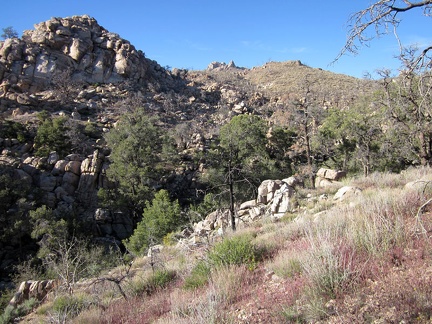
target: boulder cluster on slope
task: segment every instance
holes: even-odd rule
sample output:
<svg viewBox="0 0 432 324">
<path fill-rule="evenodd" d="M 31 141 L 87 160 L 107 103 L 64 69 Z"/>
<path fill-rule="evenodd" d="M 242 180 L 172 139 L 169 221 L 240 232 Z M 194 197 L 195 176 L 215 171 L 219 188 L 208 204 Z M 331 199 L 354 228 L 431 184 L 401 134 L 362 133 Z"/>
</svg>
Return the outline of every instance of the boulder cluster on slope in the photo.
<svg viewBox="0 0 432 324">
<path fill-rule="evenodd" d="M 287 213 L 299 211 L 296 200 L 298 196 L 298 188 L 305 187 L 302 179 L 296 176 L 292 176 L 282 180 L 264 180 L 258 188 L 258 193 L 256 199 L 241 203 L 236 210 L 236 218 L 237 226 L 242 226 L 263 219 L 277 220 L 283 217 Z M 179 245 L 203 243 L 210 237 L 222 235 L 226 230 L 231 227 L 231 218 L 228 210 L 218 210 L 207 215 L 205 219 L 194 224 L 192 233 L 185 233 L 186 238 L 180 241 Z M 333 198 L 333 202 L 342 201 L 352 196 L 361 194 L 361 189 L 356 187 L 348 186 L 344 186 L 334 179 L 341 180 L 346 174 L 340 171 L 322 168 L 318 172 L 322 177 L 328 181 L 323 187 L 330 183 L 338 189 Z M 318 200 L 328 200 L 329 198 L 327 194 L 323 194 Z M 312 201 L 316 200 L 309 194 L 304 200 Z M 318 212 L 315 217 L 320 216 Z M 309 212 L 313 211 L 312 208 Z"/>
<path fill-rule="evenodd" d="M 99 25 L 95 19 L 87 16 L 75 16 L 68 18 L 53 18 L 48 21 L 37 24 L 34 30 L 24 31 L 22 39 L 14 38 L 8 39 L 0 43 L 0 77 L 4 86 L 8 81 L 10 86 L 24 91 L 33 90 L 38 90 L 44 87 L 58 70 L 71 69 L 74 78 L 92 83 L 100 82 L 105 83 L 115 83 L 128 78 L 138 82 L 144 80 L 150 64 L 144 58 L 144 54 L 118 35 L 109 32 Z"/>
</svg>

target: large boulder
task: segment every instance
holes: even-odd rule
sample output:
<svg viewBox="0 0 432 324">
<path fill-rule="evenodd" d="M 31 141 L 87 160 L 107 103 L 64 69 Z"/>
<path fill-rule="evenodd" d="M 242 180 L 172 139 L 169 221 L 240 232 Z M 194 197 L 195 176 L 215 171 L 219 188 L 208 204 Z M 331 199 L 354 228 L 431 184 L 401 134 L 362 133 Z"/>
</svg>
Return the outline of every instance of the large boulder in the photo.
<svg viewBox="0 0 432 324">
<path fill-rule="evenodd" d="M 103 154 L 96 150 L 95 152 L 81 163 L 81 174 L 78 187 L 78 196 L 80 201 L 87 204 L 94 202 L 94 197 L 96 194 L 96 190 L 98 187 L 98 182 L 99 174 L 102 168 L 104 158 Z"/>
<path fill-rule="evenodd" d="M 65 160 L 59 160 L 55 163 L 54 167 L 51 172 L 53 176 L 54 175 L 56 176 L 60 175 L 63 175 L 65 171 L 66 166 L 69 162 Z"/>
<path fill-rule="evenodd" d="M 324 168 L 320 168 L 317 173 L 316 175 L 315 182 L 315 187 L 326 187 L 336 185 L 334 184 L 338 185 L 340 180 L 346 176 L 346 172 L 344 171 L 328 169 Z"/>
<path fill-rule="evenodd" d="M 58 282 L 54 280 L 49 280 L 37 281 L 29 280 L 27 281 L 23 281 L 20 285 L 18 290 L 13 297 L 9 303 L 9 305 L 15 307 L 21 304 L 25 301 L 31 298 L 35 298 L 38 301 L 42 301 L 48 293 L 54 289 L 58 284 Z"/>
<path fill-rule="evenodd" d="M 346 172 L 345 171 L 326 169 L 324 168 L 320 168 L 317 173 L 316 176 L 322 178 L 327 179 L 333 181 L 338 181 L 346 176 Z"/>
<path fill-rule="evenodd" d="M 13 38 L 0 42 L 0 82 L 5 96 L 9 89 L 14 89 L 11 94 L 7 93 L 9 99 L 13 99 L 24 105 L 34 104 L 32 97 L 27 95 L 24 91 L 35 92 L 46 88 L 52 78 L 66 71 L 72 80 L 78 80 L 90 83 L 119 83 L 128 79 L 135 82 L 144 83 L 152 72 L 155 64 L 148 60 L 141 51 L 136 50 L 134 46 L 114 33 L 109 32 L 99 25 L 95 19 L 84 15 L 64 18 L 52 18 L 47 21 L 35 25 L 35 29 L 24 31 L 21 39 Z"/>
<path fill-rule="evenodd" d="M 280 180 L 266 180 L 261 183 L 261 184 L 258 189 L 257 203 L 263 204 L 267 204 L 273 199 L 275 192 L 279 189 L 280 189 L 283 184 L 284 183 Z"/>
<path fill-rule="evenodd" d="M 48 192 L 52 192 L 55 188 L 57 184 L 57 177 L 53 176 L 49 174 L 44 173 L 40 175 L 39 184 L 40 189 L 41 189 Z"/>
<path fill-rule="evenodd" d="M 65 166 L 64 171 L 69 172 L 75 173 L 74 174 L 79 176 L 81 173 L 81 162 L 79 161 L 69 161 Z"/>
<path fill-rule="evenodd" d="M 291 211 L 293 208 L 292 203 L 292 199 L 291 199 L 294 195 L 295 191 L 292 187 L 286 184 L 285 183 L 282 187 L 275 192 L 274 197 L 271 204 L 271 209 L 272 216 L 278 218 L 282 217 L 285 213 Z"/>
<path fill-rule="evenodd" d="M 299 186 L 302 187 L 304 187 L 304 183 L 302 179 L 300 177 L 296 176 L 292 176 L 290 177 L 282 180 L 282 181 L 293 188 L 295 188 Z"/>
<path fill-rule="evenodd" d="M 344 186 L 337 191 L 333 198 L 333 200 L 338 201 L 342 201 L 350 197 L 356 196 L 361 194 L 362 192 L 363 191 L 359 188 L 351 186 Z"/>
<path fill-rule="evenodd" d="M 80 181 L 80 176 L 72 172 L 65 172 L 62 179 L 62 186 L 68 193 L 72 195 L 74 193 L 78 186 Z"/>
</svg>

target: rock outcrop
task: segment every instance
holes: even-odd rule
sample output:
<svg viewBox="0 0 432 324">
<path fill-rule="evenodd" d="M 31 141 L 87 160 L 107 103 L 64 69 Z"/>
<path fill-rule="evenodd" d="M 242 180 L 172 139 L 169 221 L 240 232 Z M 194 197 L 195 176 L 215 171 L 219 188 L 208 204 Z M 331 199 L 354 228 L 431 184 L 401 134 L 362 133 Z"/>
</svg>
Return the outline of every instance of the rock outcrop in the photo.
<svg viewBox="0 0 432 324">
<path fill-rule="evenodd" d="M 337 191 L 333 198 L 334 201 L 342 201 L 348 198 L 349 197 L 360 195 L 362 192 L 363 191 L 359 188 L 351 186 L 343 186 Z"/>
<path fill-rule="evenodd" d="M 234 61 L 231 60 L 228 64 L 227 64 L 223 62 L 215 62 L 217 61 L 212 62 L 208 65 L 207 70 L 218 70 L 237 69 L 242 69 L 235 65 Z"/>
<path fill-rule="evenodd" d="M 327 169 L 325 168 L 320 168 L 317 173 L 316 175 L 315 182 L 315 187 L 323 187 L 330 186 L 339 183 L 337 182 L 346 176 L 346 172 L 338 170 Z"/>
<path fill-rule="evenodd" d="M 56 287 L 57 281 L 53 280 L 49 280 L 37 281 L 30 280 L 26 281 L 23 281 L 20 285 L 17 291 L 14 296 L 8 304 L 14 307 L 18 305 L 31 298 L 35 298 L 38 301 L 42 301 L 50 291 Z"/>
<path fill-rule="evenodd" d="M 170 78 L 170 74 L 153 61 L 145 58 L 144 53 L 137 49 L 126 40 L 121 38 L 118 34 L 112 33 L 100 26 L 94 18 L 85 15 L 63 18 L 53 18 L 35 25 L 35 29 L 24 31 L 22 38 L 11 38 L 0 42 L 0 95 L 15 101 L 19 99 L 25 104 L 31 104 L 32 98 L 29 94 L 45 89 L 56 76 L 64 72 L 73 80 L 78 80 L 89 84 L 102 83 L 117 83 L 127 81 L 137 84 L 144 84 L 158 73 L 166 78 Z"/>
<path fill-rule="evenodd" d="M 236 209 L 236 216 L 237 226 L 251 223 L 259 219 L 265 218 L 278 219 L 282 217 L 285 213 L 293 211 L 296 207 L 293 202 L 293 198 L 295 195 L 295 187 L 303 184 L 300 178 L 294 176 L 283 180 L 266 180 L 262 182 L 258 189 L 258 194 L 256 199 L 244 202 Z M 193 233 L 188 233 L 188 243 L 193 244 L 201 243 L 205 239 L 212 235 L 222 235 L 227 228 L 231 227 L 231 218 L 228 210 L 218 210 L 211 213 L 203 220 L 193 225 Z"/>
</svg>

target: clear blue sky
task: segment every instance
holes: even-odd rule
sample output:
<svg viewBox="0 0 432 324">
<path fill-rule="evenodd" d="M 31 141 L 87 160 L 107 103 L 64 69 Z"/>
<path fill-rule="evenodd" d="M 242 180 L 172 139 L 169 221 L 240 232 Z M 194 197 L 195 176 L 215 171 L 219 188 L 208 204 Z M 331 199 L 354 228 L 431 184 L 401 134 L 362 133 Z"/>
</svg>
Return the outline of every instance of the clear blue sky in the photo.
<svg viewBox="0 0 432 324">
<path fill-rule="evenodd" d="M 367 6 L 370 0 L 320 0 L 298 1 L 290 0 L 250 1 L 166 0 L 149 1 L 129 0 L 118 1 L 74 0 L 22 0 L 15 2 L 8 0 L 1 0 L 0 28 L 11 26 L 21 34 L 23 30 L 32 29 L 34 24 L 48 20 L 52 17 L 67 17 L 86 14 L 95 18 L 100 25 L 128 40 L 138 49 L 142 50 L 148 58 L 155 60 L 162 66 L 167 66 L 200 70 L 205 69 L 210 62 L 215 61 L 228 62 L 232 60 L 239 66 L 249 67 L 259 66 L 271 61 L 300 60 L 309 66 L 360 77 L 366 72 L 373 73 L 376 69 L 387 68 L 397 69 L 399 62 L 393 58 L 398 52 L 398 45 L 393 35 L 372 42 L 370 48 L 364 47 L 358 56 L 344 56 L 333 65 L 329 65 L 344 45 L 348 28 L 347 23 L 349 15 Z M 424 18 L 419 10 L 414 13 L 404 15 L 399 30 L 400 35 L 405 43 L 417 43 L 421 45 L 432 41 L 430 18 Z"/>
</svg>

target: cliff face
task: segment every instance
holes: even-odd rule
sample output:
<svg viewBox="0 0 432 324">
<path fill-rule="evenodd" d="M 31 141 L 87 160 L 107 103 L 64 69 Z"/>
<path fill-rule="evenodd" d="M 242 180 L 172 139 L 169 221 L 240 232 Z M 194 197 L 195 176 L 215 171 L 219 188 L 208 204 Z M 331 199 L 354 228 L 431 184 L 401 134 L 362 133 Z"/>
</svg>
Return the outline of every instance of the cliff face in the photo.
<svg viewBox="0 0 432 324">
<path fill-rule="evenodd" d="M 13 88 L 20 91 L 33 93 L 44 88 L 55 75 L 63 71 L 68 71 L 72 79 L 93 83 L 117 83 L 127 80 L 138 83 L 143 83 L 149 78 L 155 63 L 145 58 L 144 54 L 117 34 L 109 32 L 99 25 L 95 19 L 87 16 L 74 16 L 66 18 L 53 18 L 48 21 L 37 24 L 34 30 L 25 31 L 21 39 L 13 38 L 0 42 L 0 82 L 4 88 Z"/>
</svg>

